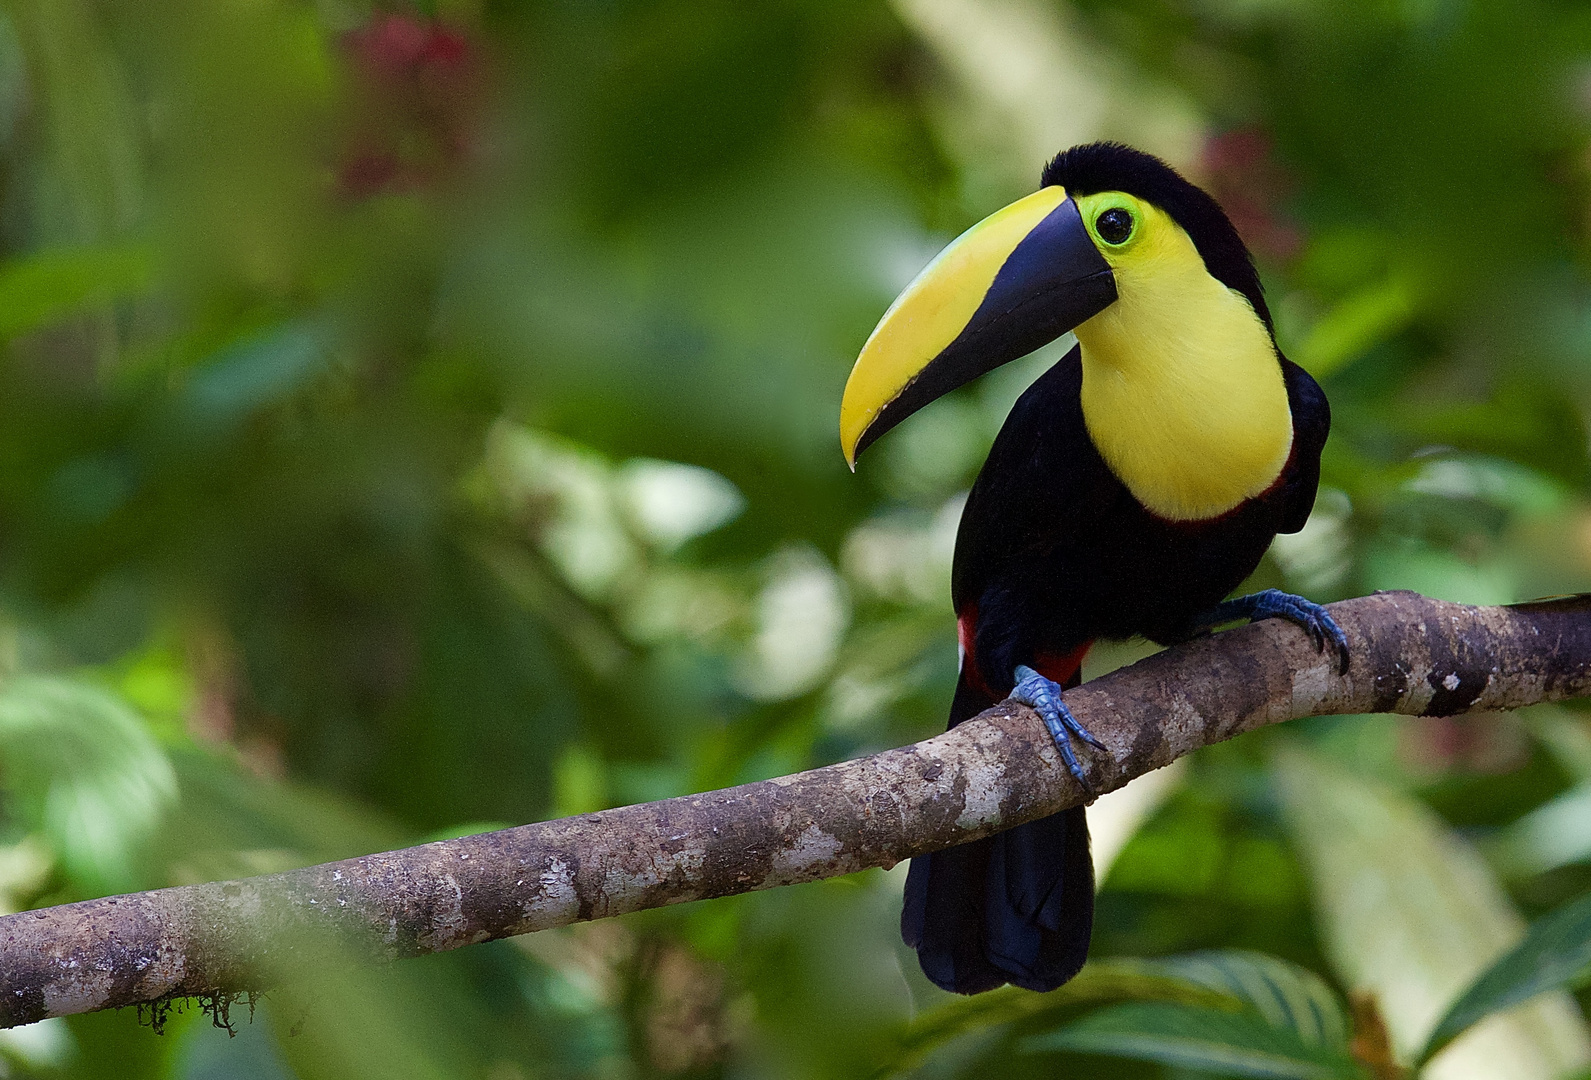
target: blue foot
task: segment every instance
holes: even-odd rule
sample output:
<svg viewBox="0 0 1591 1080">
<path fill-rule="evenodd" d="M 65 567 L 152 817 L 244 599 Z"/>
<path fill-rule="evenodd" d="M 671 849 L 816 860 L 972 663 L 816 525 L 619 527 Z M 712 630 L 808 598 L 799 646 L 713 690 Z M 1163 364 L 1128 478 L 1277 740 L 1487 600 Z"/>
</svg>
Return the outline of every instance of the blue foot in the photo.
<svg viewBox="0 0 1591 1080">
<path fill-rule="evenodd" d="M 1267 589 L 1257 593 L 1225 601 L 1215 608 L 1204 623 L 1211 626 L 1241 618 L 1256 621 L 1272 618 L 1286 619 L 1305 630 L 1319 651 L 1324 651 L 1328 639 L 1340 657 L 1339 674 L 1347 674 L 1350 655 L 1345 635 L 1324 607 L 1298 596 L 1275 589 Z"/>
<path fill-rule="evenodd" d="M 1106 751 L 1106 747 L 1074 718 L 1062 699 L 1062 687 L 1029 667 L 1020 664 L 1015 670 L 1016 685 L 1010 695 L 1011 700 L 1027 705 L 1039 713 L 1053 738 L 1070 773 L 1086 791 L 1091 791 L 1091 785 L 1071 746 L 1071 738 L 1078 738 L 1097 750 Z"/>
</svg>

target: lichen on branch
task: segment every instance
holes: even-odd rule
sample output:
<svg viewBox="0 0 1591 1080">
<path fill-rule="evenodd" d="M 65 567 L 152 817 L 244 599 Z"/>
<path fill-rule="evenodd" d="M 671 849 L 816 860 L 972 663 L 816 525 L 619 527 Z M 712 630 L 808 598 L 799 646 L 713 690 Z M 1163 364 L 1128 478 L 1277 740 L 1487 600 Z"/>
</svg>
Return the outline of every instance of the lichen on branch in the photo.
<svg viewBox="0 0 1591 1080">
<path fill-rule="evenodd" d="M 1090 797 L 1065 770 L 1040 719 L 1024 706 L 1006 702 L 935 738 L 848 762 L 765 781 L 235 881 L 178 887 L 80 902 L 0 918 L 0 1028 L 57 1016 L 189 996 L 218 999 L 266 988 L 309 965 L 411 957 L 584 920 L 847 874 L 974 839 L 1085 802 Z M 1384 712 L 1432 716 L 1507 709 L 1591 693 L 1591 596 L 1508 607 L 1469 607 L 1398 591 L 1347 601 L 1329 607 L 1348 637 L 1352 655 L 1346 677 L 1296 627 L 1273 620 L 1198 639 L 1067 692 L 1067 706 L 1110 750 L 1086 758 L 1093 794 L 1104 793 L 1198 748 L 1265 725 L 1313 715 Z"/>
</svg>

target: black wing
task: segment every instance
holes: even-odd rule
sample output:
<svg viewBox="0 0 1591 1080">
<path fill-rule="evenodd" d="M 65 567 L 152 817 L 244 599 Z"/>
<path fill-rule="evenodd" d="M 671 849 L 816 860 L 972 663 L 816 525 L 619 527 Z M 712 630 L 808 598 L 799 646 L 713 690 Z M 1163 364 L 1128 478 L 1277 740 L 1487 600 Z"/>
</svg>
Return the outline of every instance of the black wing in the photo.
<svg viewBox="0 0 1591 1080">
<path fill-rule="evenodd" d="M 1303 528 L 1314 505 L 1320 473 L 1320 456 L 1329 433 L 1330 409 L 1325 394 L 1313 378 L 1296 364 L 1282 357 L 1282 364 L 1294 429 L 1294 449 L 1281 494 L 1282 511 L 1278 532 L 1293 533 Z"/>
</svg>

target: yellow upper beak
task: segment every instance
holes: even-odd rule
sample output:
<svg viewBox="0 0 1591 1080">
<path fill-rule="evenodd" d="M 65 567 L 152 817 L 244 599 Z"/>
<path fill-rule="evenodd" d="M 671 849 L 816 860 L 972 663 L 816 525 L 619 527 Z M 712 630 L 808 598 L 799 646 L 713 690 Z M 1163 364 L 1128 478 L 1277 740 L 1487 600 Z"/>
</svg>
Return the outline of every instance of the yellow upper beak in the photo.
<svg viewBox="0 0 1591 1080">
<path fill-rule="evenodd" d="M 993 214 L 961 235 L 923 270 L 888 309 L 862 349 L 843 393 L 840 422 L 842 450 L 853 471 L 858 454 L 880 435 L 916 409 L 985 372 L 1036 349 L 1080 323 L 1115 299 L 1114 280 L 1063 187 L 1046 187 Z"/>
</svg>

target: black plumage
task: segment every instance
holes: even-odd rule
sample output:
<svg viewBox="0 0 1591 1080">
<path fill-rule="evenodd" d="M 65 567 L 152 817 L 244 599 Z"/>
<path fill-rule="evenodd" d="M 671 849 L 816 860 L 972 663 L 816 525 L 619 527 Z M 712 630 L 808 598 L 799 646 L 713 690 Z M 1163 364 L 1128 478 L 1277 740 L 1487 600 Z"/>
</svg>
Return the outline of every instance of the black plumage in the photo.
<svg viewBox="0 0 1591 1080">
<path fill-rule="evenodd" d="M 966 503 L 957 540 L 952 591 L 966 653 L 949 723 L 954 726 L 1011 693 L 1016 665 L 1026 665 L 1065 685 L 1075 685 L 1082 655 L 1093 640 L 1141 635 L 1169 645 L 1204 629 L 1199 621 L 1253 571 L 1276 533 L 1298 531 L 1309 516 L 1318 484 L 1319 458 L 1330 425 L 1327 399 L 1310 375 L 1278 354 L 1295 429 L 1291 455 L 1272 487 L 1213 520 L 1169 521 L 1148 511 L 1109 469 L 1088 435 L 1081 402 L 1081 350 L 1076 347 L 1021 395 L 999 435 Z M 1093 878 L 1084 810 L 1079 808 L 911 862 L 901 929 L 934 983 L 960 993 L 976 993 L 1007 982 L 1039 991 L 1056 988 L 1074 975 L 1086 957 L 1093 916 Z M 1217 203 L 1155 158 L 1112 144 L 1096 144 L 1060 154 L 1043 177 L 1077 195 L 1119 190 L 1160 206 L 1188 233 L 1211 275 L 1247 297 L 1270 331 L 1270 319 L 1249 254 Z"/>
</svg>

